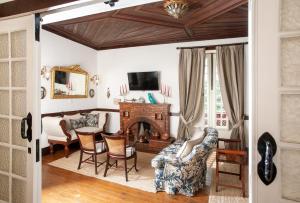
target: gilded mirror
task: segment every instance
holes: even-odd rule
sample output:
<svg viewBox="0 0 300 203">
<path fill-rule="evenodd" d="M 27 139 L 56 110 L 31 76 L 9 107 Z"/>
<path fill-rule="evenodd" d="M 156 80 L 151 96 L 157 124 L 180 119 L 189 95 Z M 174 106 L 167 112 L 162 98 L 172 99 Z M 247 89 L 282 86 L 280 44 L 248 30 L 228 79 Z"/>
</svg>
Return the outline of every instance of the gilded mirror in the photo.
<svg viewBox="0 0 300 203">
<path fill-rule="evenodd" d="M 79 65 L 74 65 L 72 66 L 64 66 L 66 67 L 59 66 L 53 67 L 51 70 L 51 98 L 54 99 L 81 98 L 87 98 L 88 96 L 88 73 L 82 69 L 81 69 Z"/>
</svg>

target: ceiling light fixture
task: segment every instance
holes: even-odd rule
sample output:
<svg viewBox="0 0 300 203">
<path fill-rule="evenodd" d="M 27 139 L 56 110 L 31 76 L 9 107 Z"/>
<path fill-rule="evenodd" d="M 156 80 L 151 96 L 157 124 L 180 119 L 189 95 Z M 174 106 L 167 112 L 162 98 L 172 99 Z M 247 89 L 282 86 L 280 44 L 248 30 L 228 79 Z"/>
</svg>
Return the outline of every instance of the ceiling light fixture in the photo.
<svg viewBox="0 0 300 203">
<path fill-rule="evenodd" d="M 118 2 L 118 0 L 107 0 L 109 1 L 105 1 L 104 3 L 110 5 L 110 7 L 114 7 L 116 2 Z"/>
<path fill-rule="evenodd" d="M 187 0 L 165 0 L 164 7 L 167 12 L 170 16 L 172 16 L 177 19 L 181 18 L 186 12 L 188 9 L 188 4 Z"/>
</svg>

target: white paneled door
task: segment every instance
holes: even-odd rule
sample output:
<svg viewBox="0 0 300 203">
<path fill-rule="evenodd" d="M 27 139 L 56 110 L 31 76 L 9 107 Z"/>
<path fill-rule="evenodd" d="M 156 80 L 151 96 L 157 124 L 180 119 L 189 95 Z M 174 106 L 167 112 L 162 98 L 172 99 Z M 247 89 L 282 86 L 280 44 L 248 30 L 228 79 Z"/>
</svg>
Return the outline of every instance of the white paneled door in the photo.
<svg viewBox="0 0 300 203">
<path fill-rule="evenodd" d="M 253 185 L 252 189 L 253 195 L 253 202 L 264 203 L 300 202 L 300 0 L 253 0 L 250 5 L 252 12 L 252 25 L 253 53 L 253 94 L 254 98 L 253 103 L 253 134 L 255 138 L 252 143 L 254 161 L 252 165 L 253 173 Z M 259 139 L 267 131 L 276 141 L 277 149 L 274 148 L 271 140 L 268 144 L 267 139 L 261 140 L 262 146 L 258 145 Z M 265 178 L 265 182 L 260 178 L 258 174 L 260 170 Z M 262 159 L 261 169 L 257 165 Z M 274 182 L 270 177 L 276 175 Z M 263 153 L 257 152 L 261 149 Z M 272 162 L 276 166 L 272 167 Z"/>
<path fill-rule="evenodd" d="M 40 155 L 40 151 L 36 151 L 36 146 L 38 142 L 40 130 L 40 125 L 39 82 L 39 42 L 36 41 L 35 32 L 35 15 L 28 15 L 30 16 L 20 17 L 15 19 L 3 20 L 0 19 L 0 202 L 13 203 L 33 203 L 40 202 L 40 163 L 39 159 Z M 23 125 L 23 133 L 20 132 Z M 27 139 L 30 135 L 33 139 Z"/>
</svg>

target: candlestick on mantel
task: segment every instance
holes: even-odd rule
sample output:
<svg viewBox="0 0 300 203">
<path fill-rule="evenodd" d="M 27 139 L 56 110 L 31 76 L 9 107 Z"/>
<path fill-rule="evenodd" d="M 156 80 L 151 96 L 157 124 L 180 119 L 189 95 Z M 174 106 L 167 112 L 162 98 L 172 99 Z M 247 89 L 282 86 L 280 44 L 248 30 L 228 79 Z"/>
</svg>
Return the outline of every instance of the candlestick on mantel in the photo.
<svg viewBox="0 0 300 203">
<path fill-rule="evenodd" d="M 161 89 L 160 94 L 163 95 L 164 99 L 164 103 L 166 103 L 166 99 L 167 97 L 171 97 L 171 87 L 165 84 L 161 84 Z"/>
</svg>

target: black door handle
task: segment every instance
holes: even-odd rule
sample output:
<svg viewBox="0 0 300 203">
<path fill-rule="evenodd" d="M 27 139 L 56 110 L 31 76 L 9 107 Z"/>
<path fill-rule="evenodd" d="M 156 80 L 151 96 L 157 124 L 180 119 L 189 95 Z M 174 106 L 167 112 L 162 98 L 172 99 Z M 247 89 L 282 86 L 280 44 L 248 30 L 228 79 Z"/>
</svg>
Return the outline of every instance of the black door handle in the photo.
<svg viewBox="0 0 300 203">
<path fill-rule="evenodd" d="M 29 142 L 31 142 L 32 138 L 32 117 L 31 113 L 28 113 L 27 117 L 22 119 L 21 124 L 21 137 L 24 139 L 28 139 Z M 26 123 L 27 125 L 27 131 L 26 128 Z"/>
<path fill-rule="evenodd" d="M 273 157 L 276 153 L 277 147 L 276 143 L 273 137 L 267 132 L 266 132 L 259 138 L 258 143 L 258 151 L 262 158 L 258 165 L 257 171 L 260 178 L 264 184 L 268 185 L 272 183 L 276 177 L 277 171 L 275 164 L 273 162 Z"/>
</svg>

